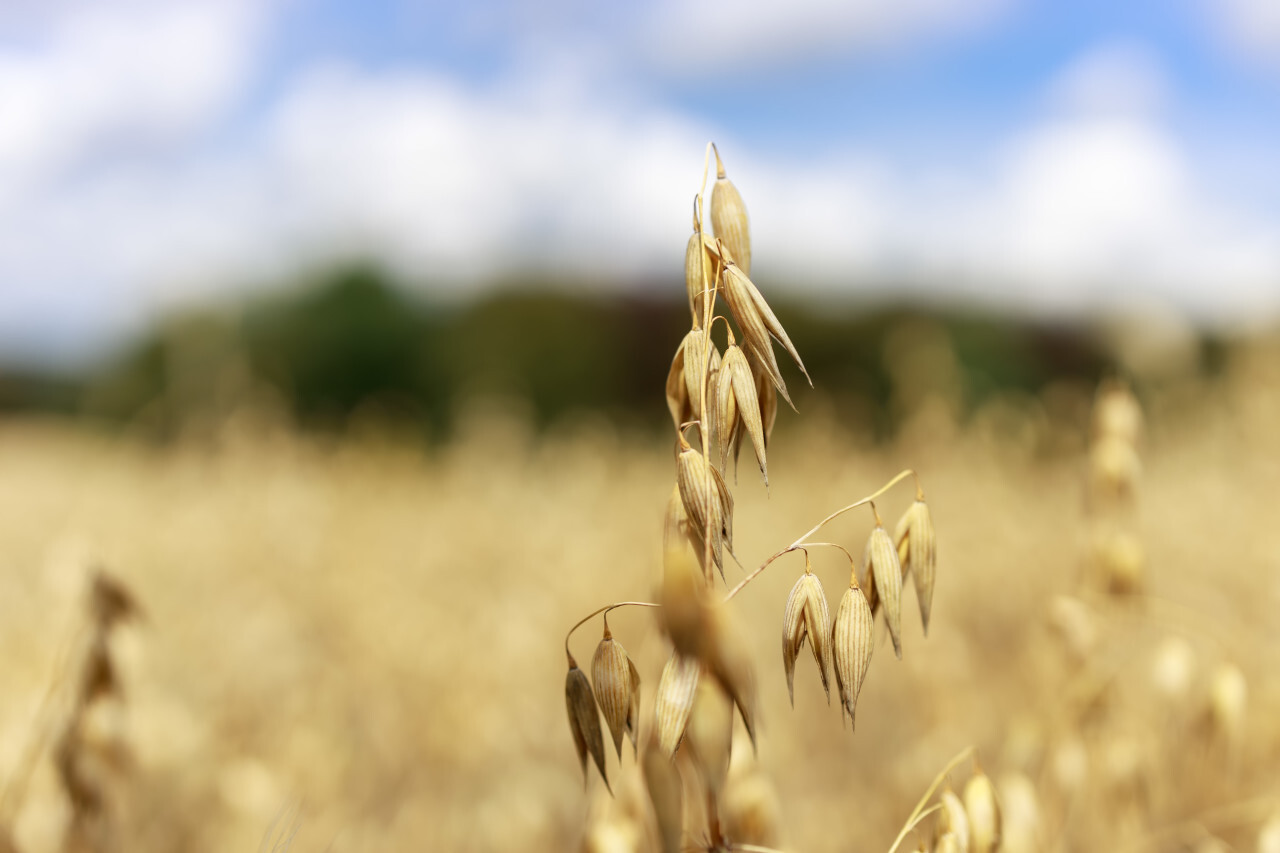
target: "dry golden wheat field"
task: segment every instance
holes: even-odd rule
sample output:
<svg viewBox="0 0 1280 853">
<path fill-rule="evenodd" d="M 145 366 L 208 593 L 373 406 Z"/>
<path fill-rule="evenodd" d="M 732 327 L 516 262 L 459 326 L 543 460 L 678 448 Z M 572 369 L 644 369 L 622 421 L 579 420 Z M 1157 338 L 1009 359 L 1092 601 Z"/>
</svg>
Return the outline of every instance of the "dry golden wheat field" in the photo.
<svg viewBox="0 0 1280 853">
<path fill-rule="evenodd" d="M 609 601 L 652 598 L 660 571 L 662 514 L 673 476 L 668 442 L 585 417 L 535 435 L 509 406 L 474 405 L 452 443 L 433 451 L 387 438 L 310 439 L 248 413 L 231 417 L 216 430 L 166 448 L 61 422 L 10 420 L 0 425 L 0 649 L 0 759 L 4 816 L 21 851 L 61 850 L 73 810 L 52 758 L 92 572 L 103 568 L 134 596 L 142 613 L 109 636 L 120 689 L 84 737 L 113 743 L 110 794 L 118 810 L 115 850 L 648 850 L 653 830 L 630 746 L 607 759 L 616 799 L 610 800 L 593 768 L 585 792 L 564 710 L 562 636 L 576 618 Z M 886 851 L 918 798 L 951 757 L 970 744 L 1000 793 L 1006 850 L 1276 850 L 1280 750 L 1280 534 L 1273 495 L 1280 491 L 1280 374 L 1273 350 L 1240 348 L 1221 382 L 1170 381 L 1141 394 L 1147 416 L 1132 524 L 1146 561 L 1140 593 L 1108 594 L 1096 577 L 1087 508 L 1091 388 L 1056 385 L 1039 398 L 1003 398 L 956 422 L 943 403 L 925 400 L 894 442 L 874 446 L 811 394 L 782 424 L 772 457 L 769 495 L 744 463 L 738 487 L 736 553 L 752 567 L 831 510 L 873 490 L 909 462 L 922 475 L 936 524 L 939 554 L 931 630 L 925 639 L 908 590 L 901 662 L 894 659 L 881 626 L 852 734 L 802 651 L 791 710 L 778 648 L 785 599 L 803 561 L 787 555 L 733 600 L 755 664 L 760 695 L 758 759 L 739 736 L 723 810 L 740 835 L 792 851 Z M 641 672 L 644 715 L 668 649 L 648 610 L 627 609 L 610 618 Z M 814 567 L 835 606 L 849 563 L 835 551 L 814 551 Z M 871 524 L 856 513 L 830 526 L 831 539 L 860 544 Z M 600 632 L 598 618 L 574 635 L 573 654 L 588 661 Z M 912 499 L 906 486 L 881 500 L 895 519 Z M 900 848 L 933 843 L 933 815 Z M 967 759 L 950 776 L 958 793 L 972 772 Z"/>
</svg>

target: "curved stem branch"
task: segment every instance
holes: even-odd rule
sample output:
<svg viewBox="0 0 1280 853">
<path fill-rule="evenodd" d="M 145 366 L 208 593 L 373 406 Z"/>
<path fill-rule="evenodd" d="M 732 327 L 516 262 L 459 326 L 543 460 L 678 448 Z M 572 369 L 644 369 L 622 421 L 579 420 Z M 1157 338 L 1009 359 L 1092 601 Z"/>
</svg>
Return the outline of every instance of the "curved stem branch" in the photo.
<svg viewBox="0 0 1280 853">
<path fill-rule="evenodd" d="M 919 477 L 913 469 L 905 469 L 891 479 L 876 492 L 833 512 L 808 531 L 798 538 L 793 543 L 773 554 L 735 586 L 725 597 L 725 601 L 732 599 L 736 594 L 777 559 L 785 554 L 798 549 L 801 545 L 808 544 L 806 540 L 836 518 L 856 508 L 869 504 L 906 478 L 911 477 L 916 478 L 918 494 L 922 493 L 919 484 Z"/>
<path fill-rule="evenodd" d="M 597 615 L 605 614 L 614 609 L 626 606 L 633 606 L 657 608 L 662 606 L 654 602 L 632 601 L 622 601 L 603 606 L 593 611 L 573 625 L 566 634 L 564 644 L 565 650 L 570 666 L 576 666 L 576 662 L 569 650 L 569 641 L 572 635 L 577 629 Z"/>
<path fill-rule="evenodd" d="M 840 544 L 832 542 L 805 542 L 804 547 L 829 547 L 837 549 L 845 553 L 852 565 L 856 565 L 855 559 L 850 551 Z"/>
<path fill-rule="evenodd" d="M 727 318 L 725 315 L 716 314 L 708 325 L 709 327 L 717 320 L 719 320 L 723 323 L 726 330 L 726 346 L 735 346 L 736 340 Z"/>
<path fill-rule="evenodd" d="M 837 510 L 825 518 L 797 541 L 801 541 L 814 534 L 831 521 L 852 510 L 871 503 L 907 477 L 915 477 L 917 484 L 917 492 L 921 494 L 918 476 L 913 469 L 905 469 L 896 475 L 877 491 L 855 502 Z"/>
<path fill-rule="evenodd" d="M 905 825 L 887 853 L 894 853 L 909 832 L 930 815 L 942 809 L 942 804 L 935 804 L 917 815 Z"/>
</svg>

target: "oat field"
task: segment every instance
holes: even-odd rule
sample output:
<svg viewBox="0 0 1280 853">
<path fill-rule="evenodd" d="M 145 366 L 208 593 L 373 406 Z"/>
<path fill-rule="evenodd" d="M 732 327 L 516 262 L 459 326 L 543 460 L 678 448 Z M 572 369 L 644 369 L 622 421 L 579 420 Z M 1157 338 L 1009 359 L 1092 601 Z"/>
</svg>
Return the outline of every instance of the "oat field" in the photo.
<svg viewBox="0 0 1280 853">
<path fill-rule="evenodd" d="M 165 448 L 69 422 L 10 419 L 0 425 L 0 778 L 5 779 L 0 809 L 19 851 L 63 850 L 74 811 L 54 760 L 91 576 L 102 568 L 128 589 L 142 611 L 110 636 L 120 693 L 87 731 L 116 748 L 102 769 L 113 804 L 112 847 L 121 850 L 649 850 L 653 839 L 631 748 L 607 757 L 616 800 L 593 774 L 584 789 L 564 709 L 563 631 L 601 602 L 652 597 L 661 569 L 662 518 L 673 475 L 670 442 L 585 416 L 536 435 L 511 408 L 474 405 L 451 443 L 435 450 L 374 433 L 317 439 L 247 411 Z M 1280 527 L 1273 522 L 1280 483 L 1280 370 L 1274 347 L 1238 346 L 1220 380 L 1178 379 L 1139 389 L 1147 417 L 1132 527 L 1142 550 L 1141 591 L 1113 596 L 1097 584 L 1088 504 L 1090 388 L 1055 385 L 1039 397 L 1002 398 L 960 418 L 943 401 L 924 398 L 893 443 L 874 445 L 809 393 L 771 446 L 769 496 L 744 462 L 736 512 L 736 552 L 751 567 L 834 508 L 872 490 L 908 463 L 925 477 L 939 541 L 938 575 L 928 640 L 911 610 L 898 662 L 881 630 L 852 734 L 828 701 L 805 651 L 790 708 L 779 647 L 784 602 L 802 564 L 781 561 L 734 599 L 759 673 L 759 759 L 738 743 L 724 808 L 784 851 L 886 851 L 915 802 L 948 759 L 970 744 L 1001 795 L 1006 850 L 1276 850 L 1280 795 Z M 668 650 L 648 610 L 610 616 L 641 672 L 644 713 Z M 849 574 L 844 557 L 815 551 L 814 567 L 833 599 Z M 589 661 L 599 627 L 574 635 L 574 655 Z M 932 844 L 932 817 L 901 848 Z M 907 491 L 883 499 L 895 519 L 911 501 Z M 849 520 L 848 540 L 866 536 L 865 519 Z M 958 792 L 971 772 L 967 761 L 951 775 Z"/>
</svg>

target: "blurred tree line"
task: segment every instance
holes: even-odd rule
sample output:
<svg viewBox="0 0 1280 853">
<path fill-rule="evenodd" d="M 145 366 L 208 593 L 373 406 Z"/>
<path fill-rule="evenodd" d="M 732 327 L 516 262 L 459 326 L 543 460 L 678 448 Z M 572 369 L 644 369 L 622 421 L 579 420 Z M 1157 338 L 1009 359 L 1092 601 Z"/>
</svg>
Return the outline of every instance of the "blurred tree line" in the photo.
<svg viewBox="0 0 1280 853">
<path fill-rule="evenodd" d="M 572 295 L 526 283 L 463 304 L 445 305 L 420 297 L 371 264 L 339 267 L 235 306 L 191 311 L 165 319 L 139 340 L 81 375 L 61 376 L 0 370 L 0 410 L 59 412 L 122 425 L 144 421 L 157 436 L 170 435 L 190 419 L 218 415 L 266 393 L 300 426 L 324 430 L 343 429 L 355 418 L 391 421 L 434 437 L 447 436 L 460 402 L 492 394 L 524 400 L 538 426 L 585 410 L 656 427 L 667 417 L 662 390 L 672 354 L 688 326 L 688 308 L 679 300 L 648 298 L 637 293 L 682 294 L 670 281 L 623 296 Z M 949 374 L 934 379 L 953 386 L 961 407 L 972 407 L 989 395 L 1013 389 L 1034 393 L 1052 379 L 1074 377 L 1093 383 L 1107 364 L 1099 345 L 1087 331 L 986 316 L 899 309 L 821 310 L 771 294 L 771 302 L 798 346 L 819 389 L 838 407 L 857 400 L 880 434 L 893 429 L 892 395 L 903 369 Z M 916 357 L 932 347 L 943 362 Z M 803 380 L 797 373 L 788 380 L 798 389 Z"/>
</svg>

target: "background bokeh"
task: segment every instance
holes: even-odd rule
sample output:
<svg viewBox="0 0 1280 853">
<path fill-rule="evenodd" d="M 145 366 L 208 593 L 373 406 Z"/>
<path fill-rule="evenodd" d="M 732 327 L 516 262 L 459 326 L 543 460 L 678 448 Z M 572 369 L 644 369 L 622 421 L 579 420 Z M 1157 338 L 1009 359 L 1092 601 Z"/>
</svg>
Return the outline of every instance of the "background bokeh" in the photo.
<svg viewBox="0 0 1280 853">
<path fill-rule="evenodd" d="M 783 604 L 799 567 L 783 560 L 734 600 L 757 665 L 764 733 L 758 759 L 735 758 L 734 813 L 770 823 L 783 850 L 885 850 L 936 771 L 967 744 L 999 786 L 1012 822 L 1006 850 L 1280 850 L 1275 612 L 1280 602 L 1280 545 L 1272 521 L 1280 408 L 1280 15 L 1267 0 L 1055 4 L 1033 0 L 636 4 L 295 0 L 17 2 L 0 9 L 0 657 L 0 823 L 23 853 L 78 848 L 58 756 L 86 630 L 85 595 L 99 569 L 118 579 L 142 612 L 110 635 L 119 685 L 83 722 L 82 748 L 112 804 L 105 850 L 648 850 L 647 808 L 631 755 L 610 764 L 616 800 L 579 775 L 563 704 L 563 631 L 600 603 L 652 597 L 661 561 L 662 515 L 675 473 L 662 383 L 688 323 L 681 266 L 707 141 L 714 139 L 751 215 L 755 279 L 797 345 L 817 387 L 788 371 L 798 410 L 780 413 L 766 494 L 746 462 L 737 487 L 737 553 L 751 567 L 822 517 L 910 466 L 923 477 L 942 554 L 929 638 L 911 615 L 901 664 L 880 643 L 851 735 L 802 658 L 792 711 L 777 656 Z M 1133 389 L 1146 425 L 1116 475 L 1093 420 L 1098 388 L 1117 378 Z M 668 649 L 649 614 L 619 611 L 610 623 L 643 672 L 646 708 Z M 1099 478 L 1124 481 L 1120 534 L 1100 522 Z M 834 605 L 848 568 L 825 552 L 815 563 Z M 852 516 L 830 534 L 859 554 L 869 520 Z M 588 661 L 599 625 L 574 637 L 575 655 Z M 906 486 L 884 501 L 895 520 L 912 496 Z"/>
</svg>

